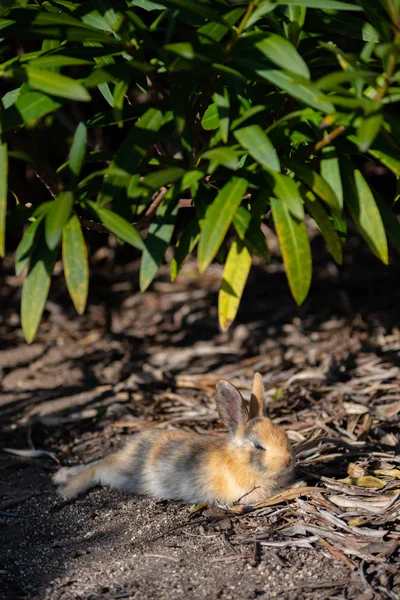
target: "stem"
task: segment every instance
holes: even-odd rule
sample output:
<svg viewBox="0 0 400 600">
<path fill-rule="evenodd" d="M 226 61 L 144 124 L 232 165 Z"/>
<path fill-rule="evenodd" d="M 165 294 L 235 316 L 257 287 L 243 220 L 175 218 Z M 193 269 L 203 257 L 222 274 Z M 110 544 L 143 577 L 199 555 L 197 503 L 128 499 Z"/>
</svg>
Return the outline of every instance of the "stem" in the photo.
<svg viewBox="0 0 400 600">
<path fill-rule="evenodd" d="M 379 87 L 373 99 L 374 101 L 378 101 L 383 99 L 387 92 L 389 85 L 391 84 L 396 65 L 397 61 L 397 55 L 393 53 L 389 56 L 388 65 L 385 74 L 385 79 L 383 85 Z"/>
<path fill-rule="evenodd" d="M 388 64 L 384 75 L 385 79 L 383 84 L 378 88 L 374 97 L 373 96 L 373 101 L 377 102 L 381 101 L 385 97 L 394 74 L 397 62 L 397 54 L 393 53 L 389 57 Z M 326 136 L 315 145 L 314 148 L 317 152 L 331 143 L 335 139 L 347 130 L 349 127 L 341 125 L 335 128 L 331 133 Z M 393 44 L 397 44 L 400 39 L 400 34 L 396 33 Z"/>
<path fill-rule="evenodd" d="M 336 127 L 332 132 L 327 135 L 314 146 L 315 151 L 319 151 L 320 150 L 331 143 L 332 141 L 338 137 L 347 130 L 347 127 L 343 125 L 339 125 L 341 126 Z"/>
<path fill-rule="evenodd" d="M 232 38 L 228 43 L 224 51 L 224 55 L 225 57 L 230 53 L 240 37 L 244 30 L 254 10 L 258 5 L 260 0 L 253 0 L 253 2 L 250 2 L 246 11 L 236 31 L 233 32 Z"/>
</svg>

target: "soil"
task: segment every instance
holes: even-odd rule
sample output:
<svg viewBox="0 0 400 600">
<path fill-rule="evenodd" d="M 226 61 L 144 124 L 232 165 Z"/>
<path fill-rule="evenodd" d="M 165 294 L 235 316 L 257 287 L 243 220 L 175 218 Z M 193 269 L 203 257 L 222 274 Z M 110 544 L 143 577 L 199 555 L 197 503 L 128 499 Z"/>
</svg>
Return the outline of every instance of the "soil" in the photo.
<svg viewBox="0 0 400 600">
<path fill-rule="evenodd" d="M 164 266 L 149 292 L 137 294 L 138 263 L 126 260 L 127 253 L 111 245 L 93 254 L 91 290 L 87 312 L 82 318 L 74 315 L 60 272 L 56 278 L 36 341 L 28 347 L 23 340 L 18 313 L 21 280 L 11 274 L 11 261 L 5 263 L 0 315 L 0 447 L 30 450 L 26 456 L 0 453 L 0 599 L 86 600 L 124 598 L 145 599 L 328 598 L 368 600 L 400 597 L 399 453 L 400 309 L 399 260 L 392 257 L 390 266 L 383 269 L 356 235 L 347 244 L 345 265 L 339 269 L 327 257 L 318 236 L 313 241 L 315 261 L 312 291 L 301 309 L 291 299 L 280 260 L 274 255 L 270 266 L 254 265 L 237 320 L 227 334 L 218 330 L 217 295 L 223 269 L 215 264 L 200 279 L 191 259 L 174 285 L 168 281 L 168 269 Z M 211 392 L 219 378 L 231 379 L 247 396 L 255 369 L 262 373 L 267 391 L 270 416 L 286 428 L 296 450 L 301 493 L 275 498 L 269 506 L 232 511 L 143 498 L 99 488 L 68 504 L 58 498 L 50 479 L 59 466 L 91 461 L 118 448 L 128 436 L 146 427 L 176 427 L 221 433 Z"/>
</svg>

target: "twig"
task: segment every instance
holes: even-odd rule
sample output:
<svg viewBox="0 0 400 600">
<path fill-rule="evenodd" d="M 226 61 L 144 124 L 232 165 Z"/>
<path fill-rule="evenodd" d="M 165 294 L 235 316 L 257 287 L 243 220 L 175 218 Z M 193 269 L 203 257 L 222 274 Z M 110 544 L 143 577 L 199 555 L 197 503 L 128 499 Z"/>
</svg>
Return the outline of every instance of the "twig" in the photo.
<svg viewBox="0 0 400 600">
<path fill-rule="evenodd" d="M 257 489 L 259 489 L 260 486 L 254 486 L 250 491 L 241 496 L 238 500 L 234 502 L 234 505 L 239 504 L 241 500 L 250 494 Z"/>
<path fill-rule="evenodd" d="M 344 133 L 347 129 L 347 127 L 343 125 L 339 125 L 341 126 L 336 127 L 332 132 L 327 135 L 321 140 L 315 144 L 314 149 L 315 151 L 319 151 L 323 148 L 328 145 L 335 139 Z"/>
<path fill-rule="evenodd" d="M 151 223 L 152 219 L 163 200 L 168 191 L 168 187 L 162 187 L 152 202 L 150 206 L 147 210 L 143 218 L 138 221 L 139 229 L 143 229 L 147 227 Z"/>
<path fill-rule="evenodd" d="M 311 582 L 307 583 L 299 583 L 294 586 L 285 588 L 285 592 L 289 591 L 298 590 L 299 588 L 312 590 L 314 589 L 335 588 L 339 587 L 341 588 L 346 586 L 348 584 L 345 582 L 324 582 L 316 583 Z"/>
<path fill-rule="evenodd" d="M 182 561 L 182 558 L 178 558 L 171 556 L 153 553 L 148 553 L 141 555 L 144 557 L 153 558 L 157 558 L 169 561 L 176 563 L 178 563 Z"/>
<path fill-rule="evenodd" d="M 258 541 L 254 541 L 253 544 L 252 558 L 247 562 L 251 565 L 249 566 L 255 567 L 259 564 L 260 560 L 260 545 Z"/>
</svg>

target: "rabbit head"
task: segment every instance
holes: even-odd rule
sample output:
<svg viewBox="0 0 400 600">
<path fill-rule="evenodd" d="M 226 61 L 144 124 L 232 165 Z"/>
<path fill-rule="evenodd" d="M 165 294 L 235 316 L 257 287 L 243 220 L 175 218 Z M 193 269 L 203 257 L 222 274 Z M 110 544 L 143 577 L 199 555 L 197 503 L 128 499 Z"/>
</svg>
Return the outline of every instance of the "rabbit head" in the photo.
<svg viewBox="0 0 400 600">
<path fill-rule="evenodd" d="M 250 401 L 248 407 L 238 390 L 230 383 L 223 380 L 219 381 L 216 387 L 216 401 L 218 412 L 222 421 L 230 433 L 229 443 L 237 461 L 240 461 L 241 466 L 255 475 L 276 481 L 278 488 L 290 482 L 294 474 L 295 461 L 292 449 L 286 432 L 264 416 L 265 397 L 263 383 L 260 375 L 256 372 Z"/>
</svg>

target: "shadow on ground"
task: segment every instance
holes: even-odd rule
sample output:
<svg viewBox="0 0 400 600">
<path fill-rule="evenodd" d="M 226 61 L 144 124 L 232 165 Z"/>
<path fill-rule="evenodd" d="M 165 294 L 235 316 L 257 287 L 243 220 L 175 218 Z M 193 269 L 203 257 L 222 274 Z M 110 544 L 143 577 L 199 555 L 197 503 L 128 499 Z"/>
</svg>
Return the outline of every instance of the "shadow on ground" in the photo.
<svg viewBox="0 0 400 600">
<path fill-rule="evenodd" d="M 84 318 L 73 315 L 61 278 L 55 284 L 37 340 L 29 348 L 22 340 L 18 318 L 19 282 L 7 271 L 1 304 L 0 331 L 0 366 L 2 373 L 0 403 L 0 447 L 46 450 L 64 465 L 90 461 L 115 449 L 130 435 L 146 427 L 184 426 L 202 432 L 219 428 L 211 394 L 218 378 L 233 379 L 247 394 L 254 369 L 262 372 L 270 402 L 270 415 L 287 429 L 299 455 L 299 473 L 320 486 L 308 499 L 279 500 L 275 505 L 252 513 L 237 515 L 208 511 L 190 515 L 183 504 L 143 499 L 99 489 L 67 506 L 56 497 L 49 478 L 57 467 L 52 459 L 16 457 L 3 453 L 0 460 L 0 582 L 0 599 L 35 598 L 43 599 L 180 598 L 393 598 L 399 593 L 398 566 L 398 504 L 388 505 L 382 523 L 363 514 L 366 545 L 355 536 L 355 528 L 331 499 L 340 494 L 351 499 L 351 485 L 334 482 L 347 476 L 352 464 L 370 474 L 394 467 L 399 441 L 397 421 L 399 372 L 399 259 L 384 270 L 357 238 L 350 238 L 345 266 L 340 270 L 330 261 L 316 237 L 313 242 L 314 278 L 310 296 L 301 308 L 296 307 L 290 296 L 281 264 L 275 258 L 270 266 L 254 265 L 236 323 L 228 333 L 218 331 L 217 294 L 223 272 L 215 265 L 199 279 L 193 262 L 189 262 L 175 284 L 170 284 L 165 267 L 149 292 L 137 295 L 137 263 L 98 263 L 94 268 L 90 305 Z M 396 488 L 395 476 L 384 475 L 384 489 L 369 489 L 359 502 L 386 501 Z M 294 526 L 319 527 L 331 509 L 331 527 L 305 537 Z"/>
</svg>

